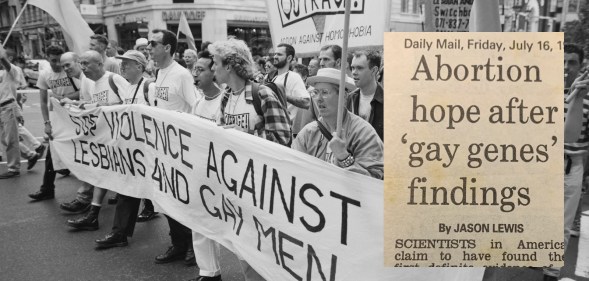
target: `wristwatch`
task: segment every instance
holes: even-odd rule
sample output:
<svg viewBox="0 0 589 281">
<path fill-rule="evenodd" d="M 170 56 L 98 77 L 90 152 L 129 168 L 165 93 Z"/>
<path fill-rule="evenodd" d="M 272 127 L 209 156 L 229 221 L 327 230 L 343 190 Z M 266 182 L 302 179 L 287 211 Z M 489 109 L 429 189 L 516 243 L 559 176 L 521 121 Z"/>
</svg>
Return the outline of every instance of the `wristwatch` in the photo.
<svg viewBox="0 0 589 281">
<path fill-rule="evenodd" d="M 44 123 L 45 125 L 50 124 L 51 124 L 51 121 L 50 120 L 46 120 Z"/>
<path fill-rule="evenodd" d="M 338 163 L 341 167 L 346 168 L 354 164 L 355 160 L 352 154 L 350 152 L 346 158 L 342 160 L 338 160 Z"/>
</svg>

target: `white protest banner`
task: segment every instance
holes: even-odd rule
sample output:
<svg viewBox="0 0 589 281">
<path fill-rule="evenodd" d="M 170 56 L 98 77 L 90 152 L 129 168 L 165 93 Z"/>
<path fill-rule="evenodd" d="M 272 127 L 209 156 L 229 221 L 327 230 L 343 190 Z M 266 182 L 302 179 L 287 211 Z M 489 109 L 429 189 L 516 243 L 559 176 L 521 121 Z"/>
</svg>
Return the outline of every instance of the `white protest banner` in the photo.
<svg viewBox="0 0 589 281">
<path fill-rule="evenodd" d="M 298 56 L 309 56 L 318 54 L 321 46 L 335 44 L 342 46 L 344 35 L 344 15 L 345 11 L 344 0 L 329 0 L 323 1 L 307 0 L 284 1 L 280 0 L 266 0 L 273 42 L 275 46 L 281 43 L 287 43 L 294 47 Z M 381 48 L 383 44 L 383 33 L 389 31 L 390 1 L 386 0 L 351 0 L 351 8 L 349 38 L 349 48 L 353 49 L 359 47 L 370 47 Z"/>
<path fill-rule="evenodd" d="M 563 146 L 563 33 L 386 33 L 385 68 L 397 70 L 385 77 L 385 102 L 393 105 L 392 110 L 385 111 L 385 245 L 385 261 L 388 266 L 562 266 L 564 245 L 563 238 Z"/>
<path fill-rule="evenodd" d="M 246 260 L 268 280 L 429 280 L 433 277 L 448 276 L 438 280 L 480 280 L 481 270 L 445 270 L 433 269 L 421 272 L 410 269 L 389 270 L 383 266 L 383 182 L 366 176 L 348 172 L 312 157 L 244 133 L 220 128 L 210 122 L 188 114 L 163 110 L 141 105 L 122 105 L 96 108 L 84 111 L 67 111 L 53 100 L 55 111 L 52 122 L 55 132 L 52 145 L 68 168 L 83 181 L 127 195 L 152 199 L 169 215 L 188 227 L 217 241 Z M 467 275 L 468 279 L 455 278 Z"/>
<path fill-rule="evenodd" d="M 471 10 L 474 0 L 424 0 L 424 9 L 422 12 L 424 16 L 424 31 L 429 32 L 464 32 L 469 31 L 469 26 Z"/>
</svg>

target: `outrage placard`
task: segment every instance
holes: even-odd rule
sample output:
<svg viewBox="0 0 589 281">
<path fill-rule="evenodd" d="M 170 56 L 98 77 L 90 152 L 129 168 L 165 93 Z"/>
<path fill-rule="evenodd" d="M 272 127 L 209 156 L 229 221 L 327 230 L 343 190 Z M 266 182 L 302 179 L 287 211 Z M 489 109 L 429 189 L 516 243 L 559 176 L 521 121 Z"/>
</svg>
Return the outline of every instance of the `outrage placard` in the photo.
<svg viewBox="0 0 589 281">
<path fill-rule="evenodd" d="M 344 36 L 348 36 L 348 43 L 350 48 L 363 47 L 381 47 L 383 43 L 383 33 L 388 31 L 390 11 L 390 1 L 384 0 L 351 0 L 349 33 L 344 35 L 344 26 L 345 0 L 327 0 L 323 1 L 307 0 L 292 0 L 288 1 L 276 0 L 266 0 L 270 24 L 270 28 L 274 45 L 284 43 L 292 45 L 296 50 L 297 56 L 309 56 L 318 54 L 321 46 L 335 44 L 342 46 Z"/>
<path fill-rule="evenodd" d="M 385 264 L 392 267 L 421 266 L 435 267 L 460 266 L 560 266 L 563 262 L 563 72 L 563 33 L 386 33 L 385 38 L 385 68 L 396 70 L 387 72 L 385 78 L 385 101 L 388 106 L 385 117 Z"/>
<path fill-rule="evenodd" d="M 429 280 L 433 276 L 448 276 L 440 280 L 458 280 L 455 276 L 480 278 L 481 270 L 416 272 L 411 270 L 389 270 L 383 266 L 382 207 L 383 185 L 382 181 L 344 170 L 310 156 L 242 132 L 224 129 L 193 115 L 140 105 L 122 105 L 96 108 L 83 111 L 66 110 L 53 99 L 55 110 L 51 117 L 54 131 L 54 139 L 51 144 L 60 160 L 81 180 L 125 195 L 151 199 L 167 214 L 188 227 L 218 242 L 244 259 L 267 280 Z"/>
</svg>

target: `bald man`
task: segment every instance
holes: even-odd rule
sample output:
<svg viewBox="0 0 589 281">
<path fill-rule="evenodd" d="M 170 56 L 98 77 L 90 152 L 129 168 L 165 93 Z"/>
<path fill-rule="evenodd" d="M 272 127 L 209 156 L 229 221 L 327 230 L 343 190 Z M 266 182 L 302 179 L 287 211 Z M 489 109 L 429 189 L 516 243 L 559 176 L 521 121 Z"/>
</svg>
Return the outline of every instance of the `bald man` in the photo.
<svg viewBox="0 0 589 281">
<path fill-rule="evenodd" d="M 119 92 L 129 87 L 129 84 L 122 76 L 105 70 L 103 58 L 97 51 L 86 51 L 80 57 L 79 62 L 82 71 L 87 78 L 83 80 L 80 92 L 80 97 L 83 103 L 99 106 L 106 106 L 124 103 L 120 96 Z M 89 184 L 84 184 L 78 191 L 78 197 L 74 200 L 86 204 L 91 200 L 90 211 L 85 216 L 75 219 L 71 219 L 67 221 L 68 225 L 74 228 L 82 230 L 98 230 L 98 217 L 101 207 L 103 199 L 106 194 L 107 190 L 100 188 L 95 188 Z M 93 196 L 87 198 L 91 190 L 93 190 Z M 89 80 L 95 81 L 91 83 Z"/>
</svg>

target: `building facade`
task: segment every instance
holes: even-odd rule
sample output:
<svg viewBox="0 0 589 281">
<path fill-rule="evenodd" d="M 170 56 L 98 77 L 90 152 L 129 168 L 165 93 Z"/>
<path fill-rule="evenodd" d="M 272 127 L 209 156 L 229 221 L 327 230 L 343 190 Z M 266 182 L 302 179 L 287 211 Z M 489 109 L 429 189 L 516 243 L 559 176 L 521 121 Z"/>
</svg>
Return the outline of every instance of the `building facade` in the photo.
<svg viewBox="0 0 589 281">
<path fill-rule="evenodd" d="M 104 9 L 104 22 L 106 26 L 109 39 L 118 41 L 120 46 L 126 49 L 132 48 L 136 39 L 142 37 L 146 38 L 150 30 L 157 29 L 167 29 L 173 32 L 177 32 L 181 12 L 185 14 L 193 35 L 196 45 L 200 49 L 201 42 L 223 40 L 230 36 L 234 36 L 247 42 L 252 48 L 254 54 L 263 54 L 271 45 L 271 38 L 266 11 L 265 0 L 153 0 L 106 0 L 106 5 Z M 187 47 L 185 35 L 180 34 L 179 41 L 179 51 Z"/>
</svg>

